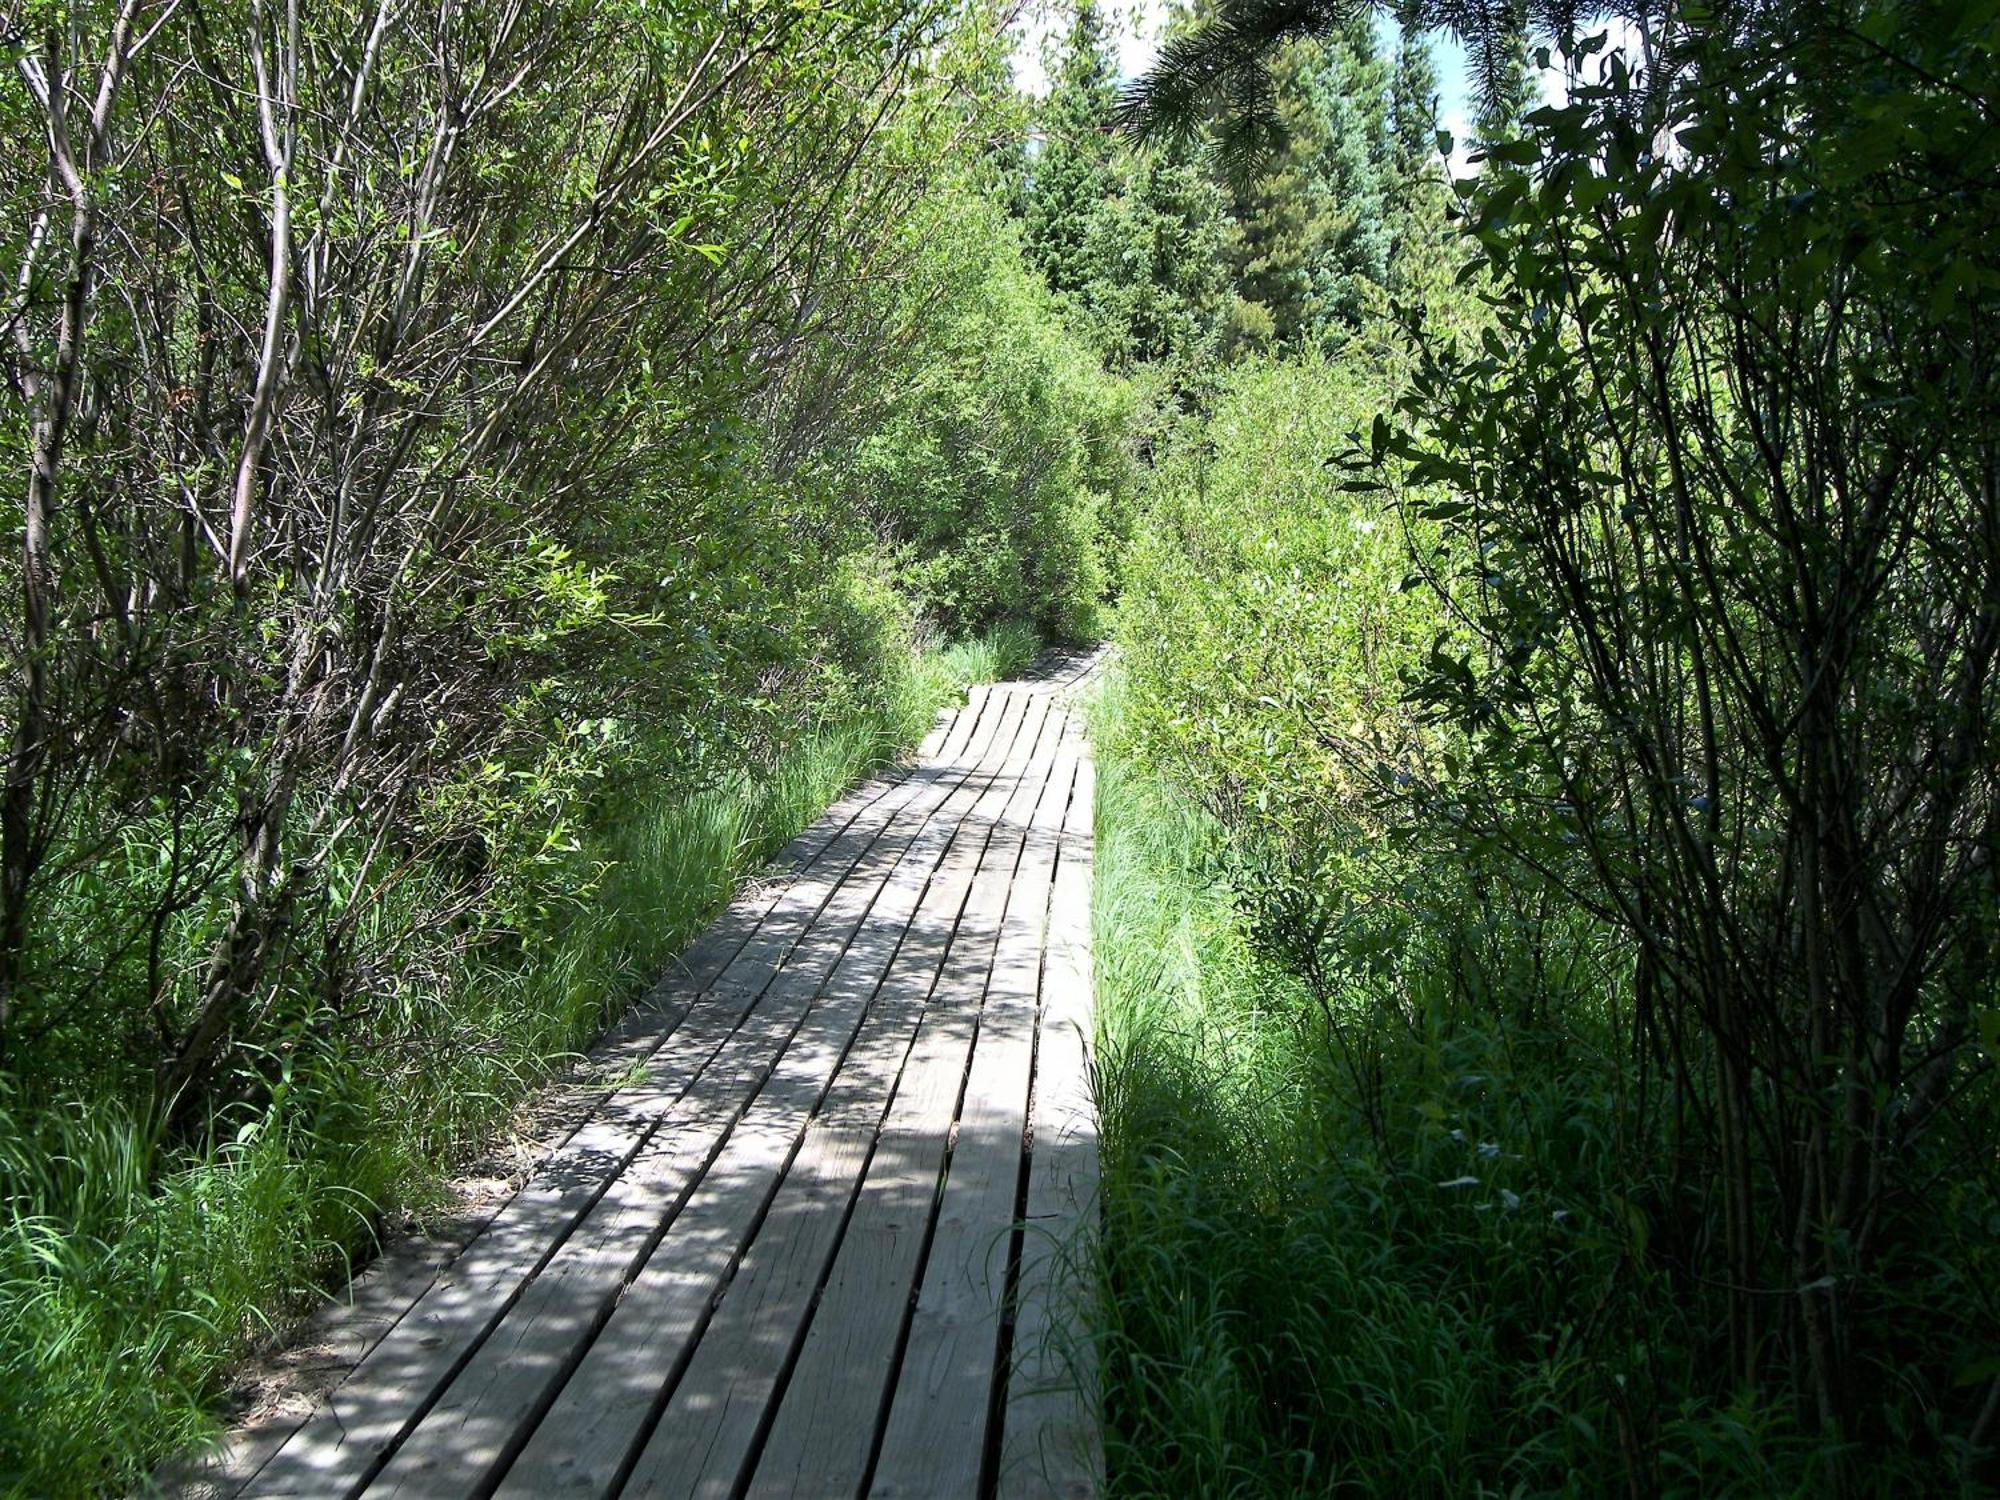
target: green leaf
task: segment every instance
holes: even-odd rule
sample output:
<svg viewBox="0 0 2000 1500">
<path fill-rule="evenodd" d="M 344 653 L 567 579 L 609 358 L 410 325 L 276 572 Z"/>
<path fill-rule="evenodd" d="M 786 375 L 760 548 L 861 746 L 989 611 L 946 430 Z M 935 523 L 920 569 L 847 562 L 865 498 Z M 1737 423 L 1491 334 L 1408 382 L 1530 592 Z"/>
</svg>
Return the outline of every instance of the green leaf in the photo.
<svg viewBox="0 0 2000 1500">
<path fill-rule="evenodd" d="M 2000 1061 L 2000 1007 L 1990 1007 L 1974 1013 L 1974 1024 L 1979 1047 L 1996 1061 Z"/>
</svg>

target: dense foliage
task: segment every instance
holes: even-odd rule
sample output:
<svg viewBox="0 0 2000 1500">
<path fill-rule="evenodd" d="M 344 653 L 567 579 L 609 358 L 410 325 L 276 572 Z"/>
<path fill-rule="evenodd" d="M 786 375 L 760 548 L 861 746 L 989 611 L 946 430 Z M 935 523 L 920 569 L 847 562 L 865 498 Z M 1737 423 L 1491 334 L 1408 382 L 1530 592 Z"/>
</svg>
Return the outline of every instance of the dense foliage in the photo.
<svg viewBox="0 0 2000 1500">
<path fill-rule="evenodd" d="M 894 389 L 882 422 L 849 453 L 845 480 L 878 520 L 904 587 L 932 619 L 956 634 L 1010 616 L 1029 620 L 1047 635 L 1077 640 L 1093 638 L 1111 557 L 1122 544 L 1133 476 L 1124 438 L 1132 399 L 1126 387 L 1106 375 L 1086 344 L 1063 323 L 1050 290 L 1023 268 L 1008 227 L 996 209 L 973 201 L 949 230 L 963 280 L 927 330 L 922 359 Z"/>
<path fill-rule="evenodd" d="M 1220 256 L 1225 229 L 1222 192 L 1189 148 L 1136 152 L 1122 145 L 1112 127 L 1114 104 L 1112 40 L 1097 0 L 1080 0 L 1053 59 L 1051 91 L 1035 112 L 1034 148 L 1025 163 L 1020 212 L 1031 260 L 1090 337 L 1103 361 L 1127 374 L 1142 367 L 1175 386 L 1199 383 L 1215 354 L 1224 318 L 1226 268 Z"/>
<path fill-rule="evenodd" d="M 1677 34 L 1645 89 L 1616 64 L 1492 154 L 1471 225 L 1496 288 L 1486 350 L 1430 344 L 1401 405 L 1416 423 L 1381 444 L 1446 493 L 1416 507 L 1444 528 L 1446 559 L 1433 583 L 1478 645 L 1420 676 L 1416 699 L 1467 731 L 1469 754 L 1416 800 L 1471 847 L 1502 849 L 1630 944 L 1635 963 L 1608 1017 L 1659 1090 L 1657 1122 L 1635 1102 L 1631 1128 L 1667 1160 L 1646 1199 L 1668 1228 L 1651 1254 L 1675 1296 L 1726 1287 L 1717 1362 L 1746 1386 L 1797 1381 L 1822 1429 L 1900 1444 L 1874 1394 L 1893 1373 L 1918 1383 L 1941 1440 L 1978 1428 L 1994 1308 L 1979 1305 L 1990 1245 L 1994 1097 L 1976 1029 L 1996 998 L 1992 945 L 2000 828 L 2000 497 L 1992 484 L 2000 454 L 2000 280 L 1981 248 L 2000 199 L 2000 155 L 1984 104 L 1996 97 L 1995 12 L 1976 8 L 1907 34 L 1877 16 L 1852 35 L 1801 34 L 1788 19 L 1755 18 L 1734 35 Z M 1931 1350 L 1925 1376 L 1906 1369 L 1912 1341 Z M 1930 1295 L 1912 1300 L 1907 1279 L 1921 1262 Z"/>
<path fill-rule="evenodd" d="M 1999 1199 L 1994 960 L 2000 707 L 1991 682 L 2000 602 L 1993 161 L 2000 13 L 1976 5 L 1740 8 L 1649 16 L 1626 47 L 1558 26 L 1559 103 L 1533 108 L 1518 30 L 1484 28 L 1489 87 L 1448 269 L 1409 254 L 1333 362 L 1247 363 L 1165 448 L 1146 488 L 1120 610 L 1127 679 L 1107 730 L 1106 864 L 1107 1394 L 1119 1487 L 1137 1493 L 1979 1493 L 2000 1473 L 2000 1312 L 1990 1293 Z M 1352 6 L 1231 4 L 1170 52 L 1137 100 L 1171 117 L 1245 98 L 1290 143 L 1257 159 L 1300 180 L 1299 60 L 1349 34 Z"/>
</svg>

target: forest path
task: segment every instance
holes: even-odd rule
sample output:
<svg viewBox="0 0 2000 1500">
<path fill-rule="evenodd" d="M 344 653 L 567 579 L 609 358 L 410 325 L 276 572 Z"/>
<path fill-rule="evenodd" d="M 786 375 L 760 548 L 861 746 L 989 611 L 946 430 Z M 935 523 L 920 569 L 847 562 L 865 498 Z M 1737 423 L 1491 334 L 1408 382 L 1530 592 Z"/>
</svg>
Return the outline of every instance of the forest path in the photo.
<svg viewBox="0 0 2000 1500">
<path fill-rule="evenodd" d="M 828 811 L 686 951 L 672 974 L 592 1054 L 628 1081 L 604 1096 L 457 1255 L 377 1268 L 349 1332 L 354 1367 L 305 1420 L 240 1434 L 187 1492 L 211 1496 L 895 1496 L 926 1500 L 1095 1494 L 1100 1465 L 1073 1268 L 1095 1212 L 1096 1126 L 1087 1073 L 1092 770 L 1077 696 L 1100 654 L 1047 655 L 1027 680 L 980 687 L 924 741 L 914 764 L 867 782 Z"/>
</svg>

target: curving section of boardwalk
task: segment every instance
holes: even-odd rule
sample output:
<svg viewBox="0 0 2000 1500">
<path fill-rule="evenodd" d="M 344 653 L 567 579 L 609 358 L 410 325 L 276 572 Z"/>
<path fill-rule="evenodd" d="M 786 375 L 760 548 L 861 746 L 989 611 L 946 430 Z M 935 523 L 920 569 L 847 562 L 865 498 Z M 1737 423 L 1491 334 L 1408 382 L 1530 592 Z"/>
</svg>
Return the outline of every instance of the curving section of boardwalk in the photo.
<svg viewBox="0 0 2000 1500">
<path fill-rule="evenodd" d="M 1095 1120 L 1087 1076 L 1092 772 L 1075 695 L 1095 656 L 1049 657 L 1029 680 L 974 689 L 965 708 L 941 721 L 910 768 L 869 782 L 829 811 L 779 858 L 778 875 L 739 897 L 595 1055 L 633 1070 L 454 1259 L 391 1270 L 352 1371 L 310 1417 L 287 1432 L 242 1435 L 199 1492 L 250 1497 L 418 1496 L 1009 1497 L 1094 1495 L 1101 1482 L 1087 1344 L 1078 1334 L 1079 1258 L 1095 1214 Z"/>
</svg>

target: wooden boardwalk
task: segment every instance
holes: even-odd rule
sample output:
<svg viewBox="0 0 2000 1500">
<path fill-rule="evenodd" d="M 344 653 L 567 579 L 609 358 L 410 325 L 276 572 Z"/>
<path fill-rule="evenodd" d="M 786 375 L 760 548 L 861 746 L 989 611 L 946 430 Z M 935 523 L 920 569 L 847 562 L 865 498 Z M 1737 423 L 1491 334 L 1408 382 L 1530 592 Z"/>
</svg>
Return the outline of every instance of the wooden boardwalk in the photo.
<svg viewBox="0 0 2000 1500">
<path fill-rule="evenodd" d="M 1095 1213 L 1095 1120 L 1086 1070 L 1092 775 L 1074 694 L 1095 658 L 1048 658 L 1031 680 L 974 689 L 966 708 L 941 720 L 910 769 L 868 782 L 829 811 L 779 858 L 779 875 L 740 896 L 595 1054 L 633 1077 L 600 1104 L 453 1260 L 397 1272 L 351 1372 L 311 1416 L 288 1431 L 241 1438 L 201 1492 L 252 1497 L 418 1496 L 1011 1497 L 1095 1494 L 1100 1469 L 1073 1269 Z"/>
</svg>

